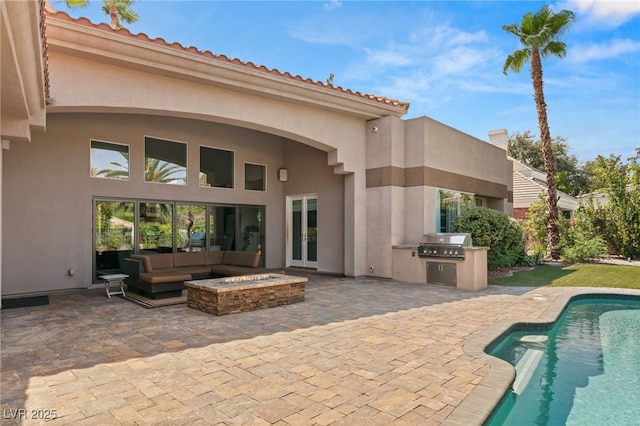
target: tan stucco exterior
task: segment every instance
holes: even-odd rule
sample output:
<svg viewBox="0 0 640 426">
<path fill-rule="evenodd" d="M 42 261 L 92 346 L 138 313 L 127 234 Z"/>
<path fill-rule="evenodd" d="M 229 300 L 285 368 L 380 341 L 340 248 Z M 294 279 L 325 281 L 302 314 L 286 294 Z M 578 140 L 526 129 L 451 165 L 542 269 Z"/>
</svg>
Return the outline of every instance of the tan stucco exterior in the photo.
<svg viewBox="0 0 640 426">
<path fill-rule="evenodd" d="M 436 232 L 435 226 L 437 213 L 436 192 L 440 189 L 444 189 L 470 193 L 488 200 L 488 207 L 512 214 L 511 196 L 513 189 L 510 177 L 512 170 L 505 151 L 427 117 L 405 120 L 394 117 L 387 117 L 368 122 L 367 153 L 367 212 L 369 224 L 367 239 L 369 248 L 367 258 L 370 275 L 392 278 L 393 265 L 392 246 L 418 244 L 424 234 Z"/>
<path fill-rule="evenodd" d="M 392 277 L 392 245 L 414 243 L 425 233 L 435 231 L 436 191 L 442 188 L 473 193 L 489 200 L 489 207 L 511 213 L 511 168 L 504 151 L 428 118 L 401 120 L 409 104 L 357 93 L 177 45 L 73 19 L 64 14 L 49 14 L 46 19 L 46 40 L 33 41 L 39 27 L 38 2 L 25 1 L 11 6 L 2 3 L 2 26 L 17 14 L 32 31 L 32 38 L 2 38 L 2 105 L 12 103 L 16 94 L 5 90 L 5 86 L 26 80 L 32 89 L 23 93 L 23 103 L 40 107 L 19 117 L 31 131 L 12 131 L 17 109 L 2 109 L 2 138 L 11 144 L 2 154 L 2 294 L 9 296 L 87 287 L 94 281 L 92 267 L 93 203 L 96 198 L 265 206 L 264 264 L 268 267 L 287 266 L 287 196 L 314 194 L 318 197 L 318 271 L 348 275 Z M 239 184 L 232 189 L 199 187 L 199 149 L 202 145 L 235 152 L 235 182 L 242 182 L 244 162 L 265 164 L 267 173 L 266 192 L 247 191 Z M 143 182 L 144 136 L 181 142 L 187 145 L 187 185 L 166 185 Z M 90 177 L 90 140 L 100 140 L 129 146 L 130 179 L 122 181 Z M 5 57 L 5 49 L 21 50 L 26 42 L 27 58 Z M 288 169 L 288 181 L 280 182 L 276 175 L 280 168 Z M 45 65 L 39 46 L 46 46 L 48 60 Z"/>
</svg>

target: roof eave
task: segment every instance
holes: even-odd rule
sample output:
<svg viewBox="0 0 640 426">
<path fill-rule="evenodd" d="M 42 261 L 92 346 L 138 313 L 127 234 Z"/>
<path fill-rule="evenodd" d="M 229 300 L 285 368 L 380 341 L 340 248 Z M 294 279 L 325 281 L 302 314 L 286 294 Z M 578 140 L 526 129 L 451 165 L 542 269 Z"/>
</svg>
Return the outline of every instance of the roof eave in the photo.
<svg viewBox="0 0 640 426">
<path fill-rule="evenodd" d="M 57 19 L 58 14 L 47 16 L 47 30 L 50 51 L 76 56 L 114 65 L 241 92 L 276 100 L 321 108 L 339 113 L 353 115 L 369 120 L 389 116 L 402 117 L 407 111 L 410 104 L 368 95 L 364 95 L 272 70 L 262 67 L 191 48 L 185 48 L 178 44 L 168 44 L 160 39 L 151 40 L 145 35 L 133 35 L 126 30 L 114 31 L 104 25 L 93 25 L 84 20 L 73 21 L 64 14 L 61 19 Z"/>
</svg>

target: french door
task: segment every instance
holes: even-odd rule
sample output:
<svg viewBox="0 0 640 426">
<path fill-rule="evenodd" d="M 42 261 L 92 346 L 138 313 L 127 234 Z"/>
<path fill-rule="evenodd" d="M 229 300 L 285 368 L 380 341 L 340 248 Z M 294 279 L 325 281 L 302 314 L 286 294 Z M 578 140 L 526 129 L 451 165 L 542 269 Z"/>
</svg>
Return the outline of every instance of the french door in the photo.
<svg viewBox="0 0 640 426">
<path fill-rule="evenodd" d="M 288 265 L 293 266 L 309 268 L 317 268 L 318 264 L 318 247 L 317 243 L 318 233 L 317 217 L 318 205 L 317 194 L 293 196 L 287 197 L 287 215 L 288 219 L 287 248 Z"/>
</svg>

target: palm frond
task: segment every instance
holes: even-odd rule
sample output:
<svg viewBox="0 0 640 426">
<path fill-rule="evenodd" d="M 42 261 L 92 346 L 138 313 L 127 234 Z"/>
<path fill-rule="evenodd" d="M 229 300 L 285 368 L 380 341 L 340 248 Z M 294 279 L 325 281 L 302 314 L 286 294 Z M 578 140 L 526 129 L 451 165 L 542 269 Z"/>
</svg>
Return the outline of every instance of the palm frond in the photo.
<svg viewBox="0 0 640 426">
<path fill-rule="evenodd" d="M 509 55 L 508 56 L 503 67 L 503 73 L 506 75 L 508 72 L 510 70 L 516 73 L 520 72 L 524 66 L 524 65 L 528 63 L 530 59 L 531 49 L 527 48 L 518 50 Z"/>
<path fill-rule="evenodd" d="M 567 47 L 565 43 L 560 41 L 551 41 L 544 46 L 540 51 L 541 57 L 545 58 L 553 56 L 561 58 L 566 56 Z"/>
<path fill-rule="evenodd" d="M 83 7 L 87 7 L 89 3 L 89 0 L 65 0 L 65 4 L 70 8 Z"/>
</svg>

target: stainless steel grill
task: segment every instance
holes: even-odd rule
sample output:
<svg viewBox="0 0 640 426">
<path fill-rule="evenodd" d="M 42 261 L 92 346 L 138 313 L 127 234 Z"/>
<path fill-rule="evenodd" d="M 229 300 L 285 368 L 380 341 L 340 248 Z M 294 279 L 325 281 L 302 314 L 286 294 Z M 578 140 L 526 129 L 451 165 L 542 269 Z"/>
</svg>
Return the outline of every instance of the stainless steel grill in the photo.
<svg viewBox="0 0 640 426">
<path fill-rule="evenodd" d="M 445 258 L 450 258 L 465 259 L 465 247 L 472 247 L 472 242 L 471 235 L 467 233 L 433 233 L 429 234 L 425 234 L 418 246 L 418 257 Z"/>
</svg>

